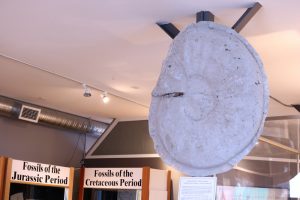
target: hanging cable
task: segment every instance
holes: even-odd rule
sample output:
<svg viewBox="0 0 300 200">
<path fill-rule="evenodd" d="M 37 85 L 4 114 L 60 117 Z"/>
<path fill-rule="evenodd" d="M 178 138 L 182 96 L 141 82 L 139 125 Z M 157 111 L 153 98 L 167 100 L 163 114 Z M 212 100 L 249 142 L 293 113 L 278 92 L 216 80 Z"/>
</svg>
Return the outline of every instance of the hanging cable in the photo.
<svg viewBox="0 0 300 200">
<path fill-rule="evenodd" d="M 282 105 L 286 107 L 295 107 L 292 105 L 286 104 L 277 99 L 272 96 L 269 96 L 271 99 Z"/>
<path fill-rule="evenodd" d="M 79 135 L 77 139 L 76 145 L 69 160 L 66 165 L 67 166 L 69 166 L 70 162 L 72 161 L 76 151 L 77 151 L 79 144 L 79 143 L 82 133 L 79 133 Z"/>
<path fill-rule="evenodd" d="M 86 166 L 85 165 L 86 149 L 87 137 L 87 132 L 84 133 L 84 138 L 83 149 L 82 158 L 80 162 L 81 166 L 82 167 Z M 91 125 L 91 118 L 89 118 L 88 121 L 89 125 Z"/>
</svg>

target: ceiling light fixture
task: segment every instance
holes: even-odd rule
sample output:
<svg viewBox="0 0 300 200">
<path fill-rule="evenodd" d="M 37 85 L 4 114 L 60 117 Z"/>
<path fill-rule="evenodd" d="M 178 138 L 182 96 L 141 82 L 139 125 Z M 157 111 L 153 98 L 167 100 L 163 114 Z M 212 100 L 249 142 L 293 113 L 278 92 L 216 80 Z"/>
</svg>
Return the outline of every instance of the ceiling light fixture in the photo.
<svg viewBox="0 0 300 200">
<path fill-rule="evenodd" d="M 109 96 L 108 98 L 108 94 L 105 90 L 105 93 L 104 91 L 102 95 L 101 95 L 103 103 L 107 104 L 110 100 Z"/>
<path fill-rule="evenodd" d="M 89 87 L 85 84 L 82 84 L 84 89 L 84 91 L 83 96 L 86 97 L 91 97 L 91 91 Z"/>
</svg>

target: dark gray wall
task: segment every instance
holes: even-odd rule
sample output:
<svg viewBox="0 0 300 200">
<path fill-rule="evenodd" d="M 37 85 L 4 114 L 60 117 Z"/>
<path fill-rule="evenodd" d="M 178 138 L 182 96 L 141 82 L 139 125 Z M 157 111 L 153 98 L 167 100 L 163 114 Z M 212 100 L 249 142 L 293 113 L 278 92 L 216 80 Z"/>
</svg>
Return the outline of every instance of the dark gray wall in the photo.
<svg viewBox="0 0 300 200">
<path fill-rule="evenodd" d="M 93 155 L 117 155 L 138 154 L 154 154 L 156 153 L 154 149 L 154 144 L 149 134 L 148 129 L 148 120 L 142 120 L 140 121 L 131 121 L 119 122 L 113 129 L 97 149 L 93 153 Z"/>
<path fill-rule="evenodd" d="M 49 163 L 57 165 L 66 166 L 79 167 L 83 155 L 84 143 L 84 135 L 76 132 L 52 128 L 21 121 L 0 116 L 0 155 L 2 155 L 16 159 L 32 161 L 34 162 Z"/>
</svg>

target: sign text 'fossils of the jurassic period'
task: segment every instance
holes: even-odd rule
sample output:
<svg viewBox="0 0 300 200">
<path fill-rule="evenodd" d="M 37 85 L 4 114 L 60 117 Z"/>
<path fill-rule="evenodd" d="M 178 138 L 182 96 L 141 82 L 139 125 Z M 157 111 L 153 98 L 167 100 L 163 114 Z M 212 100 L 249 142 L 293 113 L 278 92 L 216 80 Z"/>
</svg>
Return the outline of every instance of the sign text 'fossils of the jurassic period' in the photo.
<svg viewBox="0 0 300 200">
<path fill-rule="evenodd" d="M 59 166 L 48 164 L 37 163 L 33 162 L 18 160 L 12 160 L 12 167 L 10 180 L 15 182 L 28 183 L 33 183 L 42 184 L 53 185 L 64 186 L 68 187 L 70 183 L 69 184 L 70 169 L 66 167 Z"/>
</svg>

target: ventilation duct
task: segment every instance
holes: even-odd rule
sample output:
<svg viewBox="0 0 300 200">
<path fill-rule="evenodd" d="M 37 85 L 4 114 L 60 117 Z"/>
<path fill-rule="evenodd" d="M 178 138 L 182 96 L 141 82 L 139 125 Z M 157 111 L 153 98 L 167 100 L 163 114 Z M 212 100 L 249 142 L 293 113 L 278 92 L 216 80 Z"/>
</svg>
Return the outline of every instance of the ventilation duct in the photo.
<svg viewBox="0 0 300 200">
<path fill-rule="evenodd" d="M 96 136 L 100 135 L 105 131 L 109 124 L 74 115 L 59 111 L 27 103 L 19 101 L 6 97 L 0 96 L 0 115 L 13 118 L 18 119 L 29 121 L 31 120 L 22 119 L 23 117 L 19 118 L 24 113 L 21 113 L 22 107 L 26 107 L 28 109 L 33 111 L 36 110 L 41 110 L 36 121 L 39 124 L 46 125 L 58 128 L 63 128 L 79 132 L 90 133 Z"/>
</svg>

